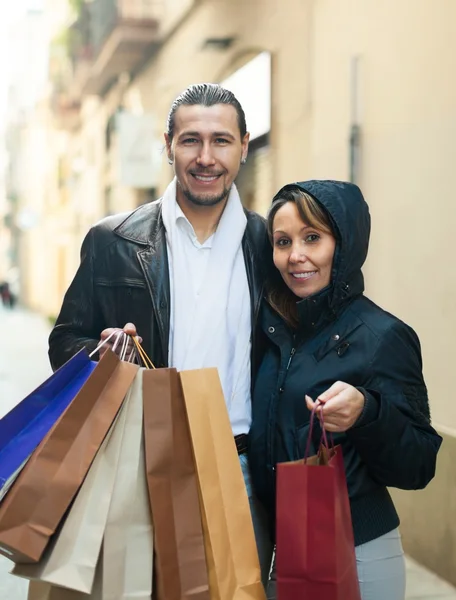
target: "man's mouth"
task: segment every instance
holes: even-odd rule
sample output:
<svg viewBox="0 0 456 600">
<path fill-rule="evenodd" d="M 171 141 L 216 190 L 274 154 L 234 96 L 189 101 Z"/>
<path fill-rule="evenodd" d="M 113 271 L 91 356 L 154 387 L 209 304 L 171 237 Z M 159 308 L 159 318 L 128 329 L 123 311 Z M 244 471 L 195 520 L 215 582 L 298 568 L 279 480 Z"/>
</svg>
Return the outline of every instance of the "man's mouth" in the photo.
<svg viewBox="0 0 456 600">
<path fill-rule="evenodd" d="M 318 272 L 316 271 L 310 271 L 306 272 L 302 272 L 290 273 L 293 278 L 301 280 L 305 280 L 310 278 L 316 274 Z"/>
<path fill-rule="evenodd" d="M 221 177 L 221 174 L 209 174 L 195 173 L 191 173 L 192 177 L 198 181 L 204 183 L 210 183 L 216 180 L 220 177 Z"/>
</svg>

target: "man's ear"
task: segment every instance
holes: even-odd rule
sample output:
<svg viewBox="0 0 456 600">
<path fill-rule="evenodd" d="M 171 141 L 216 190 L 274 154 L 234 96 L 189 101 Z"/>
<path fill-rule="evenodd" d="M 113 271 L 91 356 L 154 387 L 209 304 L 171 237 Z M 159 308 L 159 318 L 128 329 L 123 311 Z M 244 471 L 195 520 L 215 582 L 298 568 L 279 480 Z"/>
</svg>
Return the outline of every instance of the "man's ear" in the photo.
<svg viewBox="0 0 456 600">
<path fill-rule="evenodd" d="M 168 161 L 168 162 L 172 163 L 173 162 L 172 143 L 168 134 L 164 133 L 165 144 L 166 146 L 166 150 Z"/>
<path fill-rule="evenodd" d="M 242 140 L 242 152 L 241 159 L 243 163 L 245 163 L 247 159 L 249 146 L 250 134 L 251 133 L 247 132 Z"/>
</svg>

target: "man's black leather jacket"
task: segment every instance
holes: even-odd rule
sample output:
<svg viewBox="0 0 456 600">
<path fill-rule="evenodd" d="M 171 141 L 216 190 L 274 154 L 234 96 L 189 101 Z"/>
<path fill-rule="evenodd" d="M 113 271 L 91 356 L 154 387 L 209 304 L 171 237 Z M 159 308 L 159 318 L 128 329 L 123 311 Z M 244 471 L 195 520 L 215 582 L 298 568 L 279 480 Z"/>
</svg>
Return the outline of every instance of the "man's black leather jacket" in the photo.
<svg viewBox="0 0 456 600">
<path fill-rule="evenodd" d="M 168 366 L 168 347 L 170 316 L 170 291 L 166 237 L 161 212 L 161 199 L 142 206 L 130 213 L 107 217 L 90 230 L 82 245 L 80 266 L 65 296 L 59 316 L 49 338 L 49 354 L 52 368 L 56 370 L 84 346 L 89 352 L 96 347 L 103 329 L 110 327 L 122 327 L 130 321 L 136 325 L 138 333 L 143 339 L 143 346 L 157 368 Z M 262 346 L 256 335 L 258 315 L 266 273 L 271 263 L 271 247 L 267 237 L 265 221 L 259 214 L 246 211 L 247 225 L 243 240 L 243 251 L 250 290 L 252 311 L 252 369 L 255 374 Z"/>
</svg>

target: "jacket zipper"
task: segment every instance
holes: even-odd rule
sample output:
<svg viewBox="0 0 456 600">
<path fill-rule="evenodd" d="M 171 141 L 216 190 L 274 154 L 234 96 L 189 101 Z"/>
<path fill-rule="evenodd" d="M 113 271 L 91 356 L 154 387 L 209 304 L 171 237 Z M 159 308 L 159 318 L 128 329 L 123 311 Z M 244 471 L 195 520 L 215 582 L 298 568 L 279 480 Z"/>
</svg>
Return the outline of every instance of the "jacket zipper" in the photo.
<svg viewBox="0 0 456 600">
<path fill-rule="evenodd" d="M 284 391 L 285 382 L 287 377 L 287 374 L 291 365 L 294 356 L 296 352 L 296 348 L 292 347 L 286 368 L 278 391 L 280 396 Z M 272 442 L 270 446 L 272 469 L 275 473 L 276 467 L 274 463 L 275 450 L 276 438 L 275 428 L 271 431 L 270 438 Z M 277 412 L 277 405 L 279 400 L 278 397 L 274 407 Z M 273 427 L 274 419 L 271 419 L 271 428 Z M 293 343 L 295 343 L 295 339 L 293 339 Z"/>
</svg>

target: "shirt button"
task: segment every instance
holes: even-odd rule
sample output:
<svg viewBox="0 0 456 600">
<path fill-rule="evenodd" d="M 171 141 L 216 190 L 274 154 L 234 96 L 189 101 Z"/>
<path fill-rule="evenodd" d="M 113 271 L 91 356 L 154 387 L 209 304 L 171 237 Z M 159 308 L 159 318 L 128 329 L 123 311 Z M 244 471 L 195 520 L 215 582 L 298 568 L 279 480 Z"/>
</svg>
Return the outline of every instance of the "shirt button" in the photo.
<svg viewBox="0 0 456 600">
<path fill-rule="evenodd" d="M 332 337 L 332 338 L 334 341 L 338 341 L 340 339 L 340 335 L 336 334 L 335 333 Z"/>
<path fill-rule="evenodd" d="M 280 387 L 279 390 L 280 393 L 283 393 L 284 392 L 284 388 L 282 387 Z"/>
<path fill-rule="evenodd" d="M 268 328 L 269 333 L 271 333 L 271 334 L 275 332 L 275 328 L 271 326 L 271 327 Z"/>
</svg>

